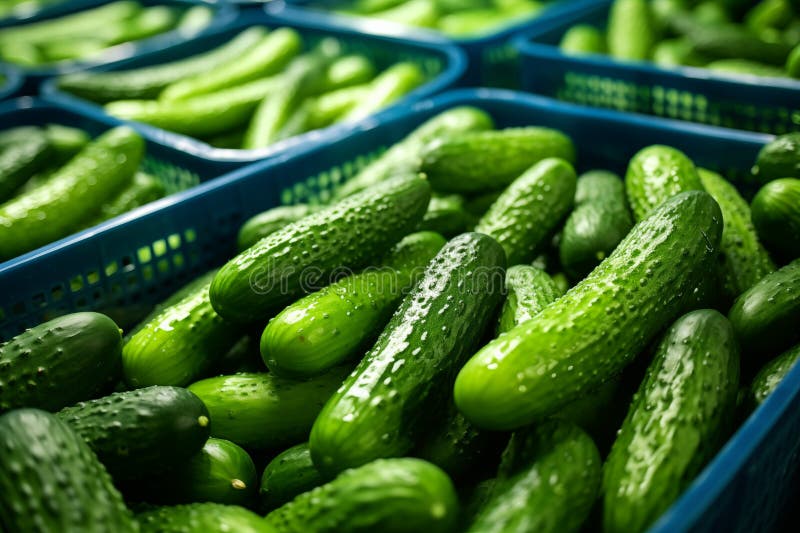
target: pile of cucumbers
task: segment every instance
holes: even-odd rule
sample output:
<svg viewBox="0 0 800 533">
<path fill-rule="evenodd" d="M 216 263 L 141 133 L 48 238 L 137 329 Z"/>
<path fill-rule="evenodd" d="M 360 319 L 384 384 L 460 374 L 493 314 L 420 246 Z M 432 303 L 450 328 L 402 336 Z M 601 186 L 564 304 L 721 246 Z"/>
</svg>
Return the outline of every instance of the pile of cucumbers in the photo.
<svg viewBox="0 0 800 533">
<path fill-rule="evenodd" d="M 698 167 L 682 151 L 663 145 L 646 146 L 630 159 L 624 178 L 602 168 L 576 174 L 576 147 L 564 132 L 537 126 L 498 129 L 484 110 L 462 105 L 430 118 L 343 184 L 328 204 L 275 207 L 248 220 L 239 231 L 237 256 L 178 290 L 125 335 L 108 316 L 90 312 L 69 314 L 34 327 L 0 345 L 0 479 L 0 528 L 11 530 L 100 530 L 156 532 L 244 531 L 249 532 L 573 532 L 585 528 L 631 533 L 644 531 L 677 499 L 746 415 L 768 396 L 800 357 L 800 137 L 793 133 L 764 146 L 752 171 L 763 187 L 750 205 L 723 175 Z"/>
<path fill-rule="evenodd" d="M 428 77 L 417 64 L 409 61 L 397 62 L 381 72 L 369 58 L 361 54 L 345 54 L 339 41 L 333 38 L 326 38 L 310 47 L 298 31 L 287 27 L 270 30 L 261 26 L 253 26 L 241 32 L 223 44 L 202 54 L 172 62 L 126 71 L 76 73 L 60 78 L 58 84 L 60 89 L 105 106 L 106 112 L 120 118 L 142 122 L 167 130 L 197 138 L 219 148 L 240 149 L 264 148 L 284 139 L 339 122 L 360 119 L 383 108 L 425 82 Z"/>
<path fill-rule="evenodd" d="M 615 0 L 611 7 L 606 28 L 602 29 L 586 24 L 573 25 L 561 38 L 560 49 L 569 55 L 606 54 L 619 61 L 649 61 L 663 68 L 686 66 L 706 68 L 723 75 L 737 76 L 741 75 L 800 78 L 800 5 L 790 0 L 764 0 L 757 2 L 737 0 Z"/>
<path fill-rule="evenodd" d="M 173 30 L 195 32 L 207 26 L 213 17 L 213 11 L 207 6 L 198 5 L 187 9 L 164 5 L 145 6 L 134 0 L 120 0 L 108 4 L 74 13 L 31 23 L 0 29 L 0 60 L 26 67 L 43 67 L 61 62 L 87 60 L 100 56 L 116 45 L 137 41 Z"/>
<path fill-rule="evenodd" d="M 0 261 L 7 260 L 94 225 L 164 196 L 166 191 L 162 181 L 138 169 L 145 155 L 145 142 L 133 129 L 122 126 L 111 129 L 92 140 L 84 130 L 57 124 L 43 126 L 19 126 L 0 132 Z"/>
<path fill-rule="evenodd" d="M 18 17 L 24 17 L 29 16 L 46 7 L 47 7 L 66 1 L 64 0 L 7 0 L 0 5 L 0 18 L 13 16 Z"/>
</svg>

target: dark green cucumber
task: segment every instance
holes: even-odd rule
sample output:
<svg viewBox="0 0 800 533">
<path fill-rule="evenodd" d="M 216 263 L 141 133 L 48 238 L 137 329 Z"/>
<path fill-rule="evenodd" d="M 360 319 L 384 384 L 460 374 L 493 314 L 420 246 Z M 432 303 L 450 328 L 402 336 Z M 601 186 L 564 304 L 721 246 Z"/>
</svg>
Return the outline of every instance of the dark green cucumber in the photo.
<svg viewBox="0 0 800 533">
<path fill-rule="evenodd" d="M 576 183 L 576 173 L 570 164 L 562 159 L 548 158 L 540 161 L 519 176 L 500 196 L 478 222 L 474 231 L 493 237 L 504 249 L 509 265 L 528 263 L 535 257 L 535 250 L 545 237 L 549 234 L 571 209 L 574 200 Z"/>
<path fill-rule="evenodd" d="M 771 65 L 784 65 L 791 50 L 791 46 L 782 42 L 769 42 L 750 32 L 746 29 L 734 24 L 725 24 L 709 25 L 698 22 L 696 27 L 687 32 L 685 36 L 692 43 L 692 48 L 696 53 L 713 58 L 720 59 L 728 58 L 750 60 Z"/>
<path fill-rule="evenodd" d="M 587 275 L 604 259 L 609 255 L 629 232 L 633 225 L 633 220 L 627 205 L 624 185 L 621 179 L 613 173 L 602 171 L 594 171 L 578 177 L 575 199 L 576 208 L 569 216 L 562 231 L 559 243 L 559 258 L 566 273 L 573 279 L 581 279 Z"/>
<path fill-rule="evenodd" d="M 62 316 L 29 329 L 0 346 L 0 412 L 20 407 L 33 407 L 53 411 L 92 397 L 117 378 L 120 366 L 121 336 L 118 326 L 105 315 L 89 312 L 82 312 Z"/>
<path fill-rule="evenodd" d="M 732 323 L 741 347 L 744 359 L 743 363 L 761 365 L 765 359 L 777 354 L 800 341 L 800 330 L 797 326 L 800 322 L 800 259 L 766 276 L 737 298 L 730 310 L 728 316 Z"/>
<path fill-rule="evenodd" d="M 96 218 L 85 225 L 90 226 L 126 213 L 131 210 L 161 198 L 167 194 L 163 183 L 156 178 L 143 172 L 137 172 L 134 176 L 130 184 L 124 188 L 115 196 L 102 206 Z"/>
<path fill-rule="evenodd" d="M 418 232 L 405 237 L 375 266 L 347 277 L 305 297 L 290 305 L 269 322 L 261 338 L 261 354 L 266 365 L 274 374 L 298 378 L 310 377 L 324 372 L 334 366 L 361 355 L 386 324 L 404 295 L 419 277 L 423 269 L 445 244 L 443 236 L 430 232 Z"/>
<path fill-rule="evenodd" d="M 498 335 L 509 331 L 518 325 L 528 321 L 563 294 L 560 289 L 546 272 L 536 267 L 525 265 L 515 265 L 507 269 L 505 284 L 507 294 L 501 310 L 497 330 Z"/>
<path fill-rule="evenodd" d="M 115 480 L 150 476 L 172 466 L 201 449 L 209 434 L 209 413 L 201 401 L 192 393 L 182 388 L 154 386 L 130 391 L 120 392 L 63 409 L 56 414 L 74 429 L 78 435 L 86 441 Z"/>
<path fill-rule="evenodd" d="M 332 481 L 303 494 L 267 515 L 266 522 L 279 531 L 287 533 L 349 533 L 375 531 L 386 533 L 397 533 L 411 531 L 422 531 L 433 533 L 452 531 L 457 519 L 458 502 L 454 487 L 447 475 L 434 465 L 418 459 L 399 458 L 378 460 L 358 468 L 347 470 Z"/>
<path fill-rule="evenodd" d="M 454 390 L 456 403 L 462 413 L 479 427 L 490 429 L 513 429 L 549 415 L 615 376 L 639 354 L 658 331 L 674 318 L 694 296 L 693 290 L 716 256 L 722 231 L 721 213 L 716 203 L 706 192 L 690 191 L 669 199 L 635 227 L 611 255 L 588 276 L 531 320 L 518 326 L 490 343 L 476 354 L 459 373 Z"/>
<path fill-rule="evenodd" d="M 466 231 L 473 222 L 471 215 L 465 211 L 464 204 L 464 198 L 459 195 L 448 195 L 446 196 L 433 196 L 430 201 L 428 208 L 421 223 L 418 228 L 420 230 L 436 232 L 448 238 L 450 238 Z"/>
<path fill-rule="evenodd" d="M 546 158 L 554 157 L 561 158 L 571 163 L 575 162 L 575 149 L 569 137 L 556 130 L 539 127 L 525 127 L 500 130 L 457 133 L 442 137 L 426 146 L 422 152 L 420 170 L 426 174 L 434 190 L 442 192 L 467 193 L 473 194 L 504 188 L 533 165 Z"/>
<path fill-rule="evenodd" d="M 644 531 L 672 504 L 724 441 L 735 410 L 739 379 L 739 353 L 733 329 L 726 318 L 715 310 L 697 310 L 683 316 L 673 324 L 659 344 L 656 354 L 634 399 L 604 467 L 603 530 L 608 533 Z"/>
<path fill-rule="evenodd" d="M 472 533 L 499 533 L 533 531 L 545 533 L 577 532 L 588 516 L 600 487 L 602 462 L 598 451 L 591 438 L 575 425 L 561 420 L 552 420 L 531 428 L 515 432 L 506 450 L 490 495 L 467 530 Z"/>
<path fill-rule="evenodd" d="M 758 232 L 758 236 L 764 241 L 769 248 L 777 253 L 782 257 L 792 259 L 800 257 L 800 179 L 792 178 L 784 178 L 769 182 L 760 189 L 754 198 L 751 205 L 752 215 L 752 222 Z"/>
<path fill-rule="evenodd" d="M 32 532 L 36 531 L 131 532 L 139 531 L 132 516 L 102 465 L 83 440 L 66 424 L 53 415 L 33 409 L 20 409 L 0 416 L 0 528 L 4 531 Z"/>
<path fill-rule="evenodd" d="M 38 131 L 22 141 L 11 145 L 0 150 L 0 204 L 11 198 L 18 189 L 32 176 L 45 167 L 52 155 L 52 148 L 45 135 Z"/>
<path fill-rule="evenodd" d="M 0 206 L 0 258 L 11 258 L 65 236 L 77 229 L 99 209 L 100 205 L 111 197 L 127 183 L 138 167 L 144 152 L 144 140 L 130 127 L 120 126 L 102 134 L 59 170 L 43 185 Z"/>
<path fill-rule="evenodd" d="M 773 180 L 781 178 L 800 178 L 800 132 L 792 132 L 777 137 L 762 147 L 758 154 L 756 162 L 751 171 L 753 175 L 760 183 L 765 184 Z"/>
<path fill-rule="evenodd" d="M 559 46 L 562 53 L 569 55 L 598 54 L 606 53 L 606 44 L 604 35 L 599 29 L 593 26 L 585 24 L 580 24 L 572 27 L 562 36 Z"/>
<path fill-rule="evenodd" d="M 303 443 L 292 447 L 276 456 L 266 467 L 262 476 L 259 494 L 262 512 L 267 512 L 279 507 L 292 500 L 297 496 L 321 485 L 326 481 L 312 462 L 308 443 Z"/>
<path fill-rule="evenodd" d="M 369 261 L 382 254 L 420 223 L 430 199 L 430 188 L 427 182 L 415 175 L 401 176 L 351 197 L 275 232 L 241 253 L 221 268 L 211 285 L 210 296 L 213 307 L 222 317 L 241 322 L 254 322 L 263 320 L 273 311 L 304 293 L 304 285 L 310 282 L 319 282 L 335 270 L 343 268 L 362 268 Z M 315 280 L 307 279 L 311 270 L 319 277 Z"/>
<path fill-rule="evenodd" d="M 309 442 L 315 465 L 324 473 L 335 473 L 379 458 L 403 455 L 414 447 L 426 420 L 432 416 L 442 399 L 447 397 L 453 376 L 466 356 L 474 350 L 501 296 L 505 261 L 502 249 L 492 238 L 476 233 L 468 233 L 452 239 L 430 263 L 422 276 L 404 300 L 376 342 L 358 366 L 326 404 L 313 426 Z"/>
<path fill-rule="evenodd" d="M 318 210 L 316 206 L 303 204 L 275 207 L 254 216 L 247 220 L 240 229 L 237 238 L 237 246 L 239 251 L 243 251 L 262 239 L 289 224 L 297 221 Z"/>
<path fill-rule="evenodd" d="M 800 358 L 800 343 L 785 352 L 765 365 L 759 372 L 753 380 L 748 393 L 750 402 L 752 407 L 756 407 L 765 401 L 772 392 L 788 374 Z"/>
<path fill-rule="evenodd" d="M 644 61 L 650 57 L 650 52 L 656 39 L 656 34 L 647 0 L 614 0 L 609 15 L 607 32 L 608 50 L 611 57 L 625 61 Z"/>
<path fill-rule="evenodd" d="M 629 163 L 625 179 L 626 190 L 630 206 L 636 221 L 642 220 L 655 208 L 668 199 L 679 193 L 690 190 L 704 190 L 694 164 L 684 153 L 672 147 L 660 145 L 654 145 L 645 148 L 636 153 Z"/>
<path fill-rule="evenodd" d="M 321 408 L 339 386 L 351 367 L 336 367 L 327 373 L 307 381 L 292 380 L 265 373 L 245 373 L 209 378 L 192 384 L 188 389 L 203 400 L 211 415 L 212 425 L 211 433 L 214 437 L 226 439 L 246 448 L 271 450 L 284 448 L 301 442 L 308 437 L 308 433 Z"/>
<path fill-rule="evenodd" d="M 262 517 L 242 507 L 234 505 L 226 505 L 214 503 L 194 503 L 192 504 L 160 507 L 137 514 L 136 519 L 141 527 L 141 533 L 200 533 L 223 532 L 248 533 L 279 533 L 275 529 L 268 525 Z"/>
</svg>

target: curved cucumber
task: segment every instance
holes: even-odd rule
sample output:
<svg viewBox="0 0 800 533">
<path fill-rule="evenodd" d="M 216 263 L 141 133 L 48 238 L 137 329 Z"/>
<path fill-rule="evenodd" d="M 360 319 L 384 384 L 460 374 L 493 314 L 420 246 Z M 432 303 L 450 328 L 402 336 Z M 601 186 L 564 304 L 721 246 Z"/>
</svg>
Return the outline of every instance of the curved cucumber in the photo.
<svg viewBox="0 0 800 533">
<path fill-rule="evenodd" d="M 607 32 L 608 50 L 611 57 L 625 61 L 643 61 L 648 59 L 656 37 L 647 0 L 614 0 L 609 15 Z"/>
<path fill-rule="evenodd" d="M 239 251 L 243 251 L 262 239 L 267 236 L 281 229 L 289 224 L 297 221 L 318 210 L 316 206 L 301 204 L 296 205 L 275 207 L 251 217 L 243 224 L 238 233 L 237 240 L 237 247 Z"/>
<path fill-rule="evenodd" d="M 754 378 L 749 390 L 749 398 L 753 407 L 757 406 L 764 402 L 772 392 L 788 374 L 800 358 L 800 344 L 798 344 L 765 365 Z"/>
<path fill-rule="evenodd" d="M 788 258 L 792 259 L 800 257 L 800 179 L 792 178 L 784 178 L 769 182 L 760 189 L 754 198 L 751 205 L 752 213 L 752 222 L 757 230 L 759 236 L 771 249 Z"/>
<path fill-rule="evenodd" d="M 12 197 L 19 188 L 32 176 L 45 167 L 52 155 L 53 150 L 45 135 L 36 129 L 31 135 L 22 140 L 7 147 L 0 149 L 0 204 Z"/>
<path fill-rule="evenodd" d="M 313 464 L 307 442 L 292 447 L 278 455 L 266 466 L 261 479 L 260 494 L 261 510 L 265 512 L 279 507 L 292 500 L 297 496 L 323 484 L 325 480 Z"/>
<path fill-rule="evenodd" d="M 419 231 L 402 239 L 376 267 L 368 267 L 365 271 L 354 274 L 305 297 L 290 305 L 269 322 L 261 338 L 261 353 L 268 368 L 276 374 L 301 378 L 319 374 L 338 364 L 362 354 L 366 344 L 373 340 L 384 326 L 406 292 L 411 287 L 427 264 L 446 243 L 440 234 Z"/>
<path fill-rule="evenodd" d="M 453 237 L 461 233 L 466 232 L 468 228 L 473 222 L 471 215 L 467 213 L 464 207 L 464 198 L 458 195 L 448 195 L 446 196 L 433 196 L 430 201 L 428 208 L 418 228 L 419 230 L 432 231 L 440 234 L 448 238 Z"/>
<path fill-rule="evenodd" d="M 694 294 L 687 288 L 696 286 L 716 255 L 722 229 L 721 213 L 715 201 L 705 192 L 691 191 L 671 198 L 635 227 L 611 255 L 588 276 L 538 315 L 485 346 L 461 370 L 455 384 L 455 401 L 461 412 L 479 427 L 490 429 L 509 429 L 521 426 L 551 414 L 619 373 L 647 344 L 658 331 L 678 314 Z"/>
<path fill-rule="evenodd" d="M 509 331 L 518 325 L 528 321 L 563 294 L 560 289 L 546 272 L 536 267 L 525 265 L 516 265 L 509 268 L 506 273 L 506 287 L 507 295 L 501 310 L 497 331 L 498 335 Z"/>
<path fill-rule="evenodd" d="M 725 438 L 734 413 L 739 380 L 739 354 L 732 327 L 725 317 L 713 310 L 698 310 L 685 315 L 676 321 L 662 339 L 605 464 L 604 476 L 603 529 L 609 533 L 643 531 L 668 508 L 716 451 Z"/>
<path fill-rule="evenodd" d="M 141 533 L 199 533 L 222 532 L 251 533 L 279 533 L 267 524 L 262 517 L 244 508 L 234 505 L 226 505 L 214 503 L 195 503 L 191 504 L 160 507 L 137 514 L 135 519 L 140 523 Z"/>
</svg>

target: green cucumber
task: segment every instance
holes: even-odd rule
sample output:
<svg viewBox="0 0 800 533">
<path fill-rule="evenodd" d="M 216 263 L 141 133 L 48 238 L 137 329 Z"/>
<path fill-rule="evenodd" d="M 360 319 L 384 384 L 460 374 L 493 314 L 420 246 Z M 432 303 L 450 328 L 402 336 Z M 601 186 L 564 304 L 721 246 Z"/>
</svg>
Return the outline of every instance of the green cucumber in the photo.
<svg viewBox="0 0 800 533">
<path fill-rule="evenodd" d="M 603 493 L 603 530 L 607 533 L 644 531 L 673 503 L 724 441 L 735 410 L 739 379 L 739 354 L 733 329 L 726 318 L 714 310 L 698 310 L 682 316 L 670 328 L 661 341 L 604 466 Z"/>
<path fill-rule="evenodd" d="M 0 154 L 0 204 L 11 198 L 24 183 L 37 172 L 43 169 L 51 158 L 53 150 L 45 135 L 37 130 L 24 140 L 1 149 Z"/>
<path fill-rule="evenodd" d="M 686 39 L 682 37 L 673 39 L 665 39 L 658 43 L 653 50 L 652 59 L 653 63 L 662 67 L 691 66 L 703 66 L 708 63 L 707 59 L 701 56 L 695 52 L 690 42 Z"/>
<path fill-rule="evenodd" d="M 690 287 L 695 287 L 716 256 L 722 229 L 722 216 L 716 203 L 706 192 L 690 191 L 669 199 L 635 227 L 611 255 L 577 285 L 531 320 L 518 326 L 484 347 L 462 369 L 455 383 L 454 396 L 460 411 L 479 427 L 489 429 L 513 429 L 549 415 L 615 376 L 640 353 L 658 331 L 678 314 L 694 295 Z"/>
<path fill-rule="evenodd" d="M 168 31 L 174 27 L 178 20 L 178 15 L 175 9 L 168 6 L 160 5 L 153 5 L 144 9 L 134 17 L 120 24 L 118 29 L 111 38 L 104 42 L 105 46 L 110 46 L 144 39 Z"/>
<path fill-rule="evenodd" d="M 338 58 L 329 65 L 318 82 L 315 92 L 322 94 L 366 83 L 374 78 L 376 71 L 375 66 L 369 58 L 363 55 L 348 55 Z"/>
<path fill-rule="evenodd" d="M 86 224 L 87 227 L 95 225 L 101 222 L 121 215 L 136 208 L 161 198 L 167 194 L 163 183 L 151 175 L 141 172 L 137 172 L 133 177 L 131 183 L 120 191 L 117 195 L 102 206 L 100 211 L 96 218 Z"/>
<path fill-rule="evenodd" d="M 611 57 L 625 61 L 643 61 L 648 59 L 656 38 L 654 25 L 647 0 L 614 0 L 609 15 L 607 32 L 608 50 Z"/>
<path fill-rule="evenodd" d="M 256 322 L 268 317 L 270 313 L 303 293 L 308 284 L 322 280 L 336 269 L 361 267 L 384 252 L 417 226 L 424 214 L 430 198 L 430 188 L 427 182 L 414 175 L 399 177 L 346 199 L 321 211 L 312 214 L 268 236 L 241 253 L 221 268 L 212 282 L 210 293 L 213 307 L 223 317 L 242 322 Z M 308 278 L 309 272 L 317 276 L 316 280 Z"/>
<path fill-rule="evenodd" d="M 55 416 L 39 410 L 25 408 L 0 416 L 0 495 L 0 528 L 4 531 L 32 532 L 37 531 L 104 532 L 109 531 L 134 533 L 138 530 L 132 516 L 102 465 L 87 445 L 68 425 Z"/>
<path fill-rule="evenodd" d="M 546 158 L 557 157 L 573 163 L 575 159 L 575 150 L 571 140 L 561 132 L 552 129 L 539 127 L 525 127 L 500 130 L 457 133 L 442 137 L 428 145 L 422 152 L 420 170 L 426 174 L 434 190 L 442 192 L 467 193 L 473 194 L 504 188 L 533 165 Z"/>
<path fill-rule="evenodd" d="M 793 17 L 791 0 L 763 0 L 752 7 L 745 16 L 744 22 L 750 29 L 756 32 L 760 31 L 766 28 L 781 28 L 786 26 Z"/>
<path fill-rule="evenodd" d="M 769 248 L 786 257 L 792 259 L 800 257 L 800 179 L 792 178 L 784 178 L 771 181 L 762 187 L 755 196 L 751 204 L 752 216 L 752 222 L 761 238 Z"/>
<path fill-rule="evenodd" d="M 508 268 L 505 283 L 507 294 L 500 313 L 497 330 L 498 336 L 529 320 L 540 313 L 547 306 L 564 294 L 550 276 L 544 271 L 536 267 L 525 265 L 515 265 Z"/>
<path fill-rule="evenodd" d="M 600 30 L 593 26 L 586 24 L 579 24 L 570 28 L 562 37 L 559 46 L 561 52 L 568 55 L 601 54 L 606 53 L 606 44 L 604 35 Z"/>
<path fill-rule="evenodd" d="M 193 34 L 205 28 L 211 24 L 215 16 L 215 12 L 207 6 L 197 5 L 188 9 L 181 14 L 180 19 L 175 28 L 179 32 L 184 33 Z"/>
<path fill-rule="evenodd" d="M 347 470 L 332 481 L 303 494 L 267 515 L 266 522 L 282 532 L 349 533 L 373 531 L 392 533 L 419 531 L 435 533 L 452 531 L 457 521 L 458 502 L 454 487 L 448 476 L 437 467 L 419 459 L 400 458 L 378 460 L 359 468 Z"/>
<path fill-rule="evenodd" d="M 552 420 L 514 434 L 504 454 L 498 475 L 490 494 L 467 531 L 471 533 L 516 532 L 530 531 L 543 532 L 577 532 L 588 516 L 598 492 L 602 476 L 600 455 L 591 438 L 576 426 L 566 421 Z"/>
<path fill-rule="evenodd" d="M 81 129 L 57 124 L 48 124 L 45 128 L 45 135 L 55 151 L 56 155 L 55 160 L 55 164 L 62 164 L 68 161 L 88 144 L 91 139 L 87 132 Z"/>
<path fill-rule="evenodd" d="M 426 76 L 416 64 L 409 62 L 401 62 L 390 67 L 379 74 L 372 81 L 364 97 L 342 117 L 344 121 L 352 121 L 361 119 L 378 111 L 392 103 L 423 84 L 426 80 Z"/>
<path fill-rule="evenodd" d="M 192 504 L 160 507 L 137 514 L 136 519 L 141 527 L 141 533 L 200 533 L 223 532 L 250 533 L 279 533 L 274 528 L 270 527 L 262 517 L 251 511 L 235 505 L 226 505 L 214 503 L 194 503 Z"/>
<path fill-rule="evenodd" d="M 262 512 L 267 512 L 279 507 L 292 500 L 297 496 L 321 485 L 326 481 L 313 464 L 307 442 L 292 447 L 276 456 L 266 467 L 263 473 L 259 492 Z"/>
<path fill-rule="evenodd" d="M 40 128 L 36 126 L 17 126 L 0 131 L 0 151 L 4 150 L 11 146 L 19 143 L 28 141 L 30 138 L 35 137 L 41 134 Z"/>
<path fill-rule="evenodd" d="M 785 352 L 765 365 L 759 372 L 753 380 L 748 393 L 751 405 L 755 407 L 763 403 L 772 392 L 788 374 L 799 359 L 800 361 L 800 343 Z"/>
<path fill-rule="evenodd" d="M 383 328 L 408 289 L 414 284 L 421 271 L 446 243 L 440 234 L 429 232 L 420 232 L 409 235 L 399 242 L 376 267 L 368 267 L 365 271 L 354 274 L 300 299 L 286 308 L 269 322 L 261 338 L 261 351 L 263 359 L 270 371 L 279 375 L 299 378 L 317 375 L 336 365 L 363 354 L 364 350 Z"/>
<path fill-rule="evenodd" d="M 318 210 L 318 207 L 305 204 L 300 204 L 296 205 L 275 207 L 249 218 L 241 227 L 238 233 L 237 240 L 237 247 L 239 251 L 243 251 L 252 246 L 265 237 L 279 230 L 292 223 L 297 221 Z"/>
<path fill-rule="evenodd" d="M 309 430 L 323 405 L 339 386 L 351 367 L 336 367 L 327 373 L 307 381 L 292 380 L 265 373 L 242 373 L 205 379 L 192 384 L 189 389 L 203 401 L 209 410 L 212 422 L 211 436 L 228 440 L 248 449 L 271 450 L 283 448 L 299 443 L 308 437 Z"/>
<path fill-rule="evenodd" d="M 20 334 L 0 346 L 0 412 L 21 407 L 33 407 L 53 411 L 92 397 L 113 381 L 118 376 L 120 364 L 121 337 L 119 327 L 109 318 L 101 313 L 81 312 L 66 315 L 41 324 Z"/>
<path fill-rule="evenodd" d="M 310 100 L 306 125 L 310 129 L 317 129 L 326 127 L 338 121 L 367 96 L 370 87 L 368 83 L 359 85 L 351 86 L 328 92 Z"/>
<path fill-rule="evenodd" d="M 459 195 L 432 196 L 427 210 L 418 228 L 421 231 L 432 231 L 440 234 L 448 238 L 450 238 L 467 231 L 472 222 L 472 216 L 464 210 L 464 198 Z"/>
<path fill-rule="evenodd" d="M 756 162 L 751 171 L 753 175 L 761 184 L 765 184 L 773 180 L 781 178 L 800 178 L 800 132 L 792 132 L 777 137 L 762 147 L 757 156 Z"/>
<path fill-rule="evenodd" d="M 477 223 L 475 231 L 492 237 L 504 248 L 509 266 L 529 262 L 535 257 L 535 249 L 567 214 L 573 205 L 576 185 L 576 174 L 570 163 L 561 159 L 547 158 L 538 162 L 513 181 Z"/>
<path fill-rule="evenodd" d="M 694 164 L 684 153 L 672 147 L 660 145 L 652 145 L 641 150 L 632 157 L 629 163 L 625 179 L 626 190 L 631 209 L 636 221 L 641 221 L 655 208 L 678 193 L 690 190 L 704 190 Z"/>
<path fill-rule="evenodd" d="M 800 78 L 800 42 L 793 49 L 787 58 L 785 67 L 787 74 L 793 78 Z"/>
<path fill-rule="evenodd" d="M 710 62 L 704 67 L 723 75 L 745 75 L 783 78 L 787 77 L 787 72 L 781 68 L 746 59 L 735 59 L 721 59 Z"/>
<path fill-rule="evenodd" d="M 769 42 L 750 32 L 747 29 L 734 24 L 723 24 L 711 25 L 695 22 L 696 26 L 685 34 L 686 38 L 690 41 L 694 52 L 714 59 L 732 59 L 749 60 L 770 65 L 783 66 L 792 50 L 788 44 L 781 42 Z"/>
<path fill-rule="evenodd" d="M 433 27 L 437 24 L 437 20 L 439 15 L 435 0 L 409 0 L 397 6 L 371 13 L 369 17 L 385 20 L 393 23 L 411 26 L 424 27 Z"/>
<path fill-rule="evenodd" d="M 501 295 L 505 261 L 503 250 L 492 238 L 476 233 L 467 233 L 453 239 L 436 255 L 412 290 L 405 298 L 376 342 L 358 366 L 326 404 L 313 426 L 309 442 L 315 465 L 324 473 L 333 473 L 380 458 L 402 455 L 411 450 L 436 406 L 446 394 L 456 370 L 477 344 Z"/>
</svg>

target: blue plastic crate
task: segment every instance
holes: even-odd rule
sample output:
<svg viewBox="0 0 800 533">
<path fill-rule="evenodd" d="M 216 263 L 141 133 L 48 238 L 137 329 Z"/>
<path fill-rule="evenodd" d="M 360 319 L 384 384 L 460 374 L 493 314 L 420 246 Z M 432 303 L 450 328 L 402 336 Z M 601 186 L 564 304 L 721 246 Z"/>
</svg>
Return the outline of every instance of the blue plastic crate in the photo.
<svg viewBox="0 0 800 533">
<path fill-rule="evenodd" d="M 340 0 L 286 0 L 286 2 L 273 2 L 267 8 L 288 21 L 299 20 L 322 20 L 341 27 L 379 27 L 403 36 L 409 40 L 423 39 L 432 35 L 455 43 L 467 54 L 469 65 L 463 80 L 463 86 L 485 86 L 509 88 L 520 88 L 520 70 L 518 49 L 513 44 L 513 38 L 520 33 L 549 27 L 564 17 L 597 4 L 604 0 L 557 0 L 533 17 L 507 26 L 493 33 L 474 37 L 448 39 L 438 32 L 405 26 L 369 18 L 334 14 L 328 10 L 346 3 Z"/>
<path fill-rule="evenodd" d="M 272 28 L 283 26 L 292 27 L 301 34 L 307 47 L 312 47 L 323 38 L 336 37 L 346 52 L 359 53 L 368 56 L 380 70 L 398 61 L 411 61 L 418 65 L 428 77 L 428 81 L 385 109 L 359 122 L 374 122 L 393 108 L 443 91 L 455 85 L 466 69 L 466 61 L 462 52 L 452 45 L 438 41 L 424 40 L 408 42 L 393 35 L 379 34 L 369 29 L 343 28 L 333 27 L 323 20 L 284 20 L 258 10 L 241 14 L 236 21 L 196 39 L 159 51 L 92 69 L 99 71 L 123 70 L 157 64 L 187 57 L 217 47 L 248 27 L 262 25 Z M 252 161 L 273 156 L 293 147 L 344 134 L 358 124 L 358 122 L 337 124 L 290 138 L 265 148 L 252 150 L 219 149 L 199 140 L 144 124 L 131 122 L 136 127 L 163 142 L 212 160 L 239 161 Z M 44 83 L 41 91 L 43 98 L 92 113 L 102 113 L 102 108 L 96 104 L 59 90 L 55 78 Z"/>
<path fill-rule="evenodd" d="M 136 0 L 146 6 L 157 5 L 180 6 L 188 8 L 197 5 L 204 5 L 214 10 L 215 14 L 212 23 L 205 28 L 195 32 L 183 32 L 175 30 L 135 42 L 120 44 L 109 49 L 107 53 L 85 61 L 67 61 L 41 67 L 17 67 L 25 74 L 25 82 L 22 92 L 27 95 L 35 95 L 41 82 L 51 76 L 79 70 L 92 66 L 118 61 L 185 41 L 192 37 L 206 33 L 235 19 L 238 11 L 234 6 L 226 3 L 207 2 L 203 0 Z M 76 0 L 55 6 L 30 19 L 22 20 L 11 18 L 0 19 L 0 28 L 22 25 L 77 12 L 111 2 L 112 0 Z M 8 64 L 0 61 L 0 65 Z"/>
<path fill-rule="evenodd" d="M 25 327 L 65 312 L 92 309 L 111 313 L 119 321 L 129 321 L 191 277 L 230 258 L 235 251 L 235 235 L 241 223 L 248 217 L 274 205 L 327 200 L 331 190 L 423 121 L 444 110 L 459 105 L 476 105 L 491 114 L 499 127 L 541 125 L 560 129 L 572 136 L 577 146 L 581 170 L 604 167 L 622 173 L 630 157 L 643 146 L 661 142 L 681 149 L 701 165 L 741 179 L 747 173 L 758 151 L 772 136 L 589 109 L 526 94 L 498 90 L 480 89 L 455 91 L 423 101 L 363 127 L 344 138 L 299 149 L 237 171 L 154 204 L 150 208 L 69 239 L 49 249 L 0 266 L 0 338 L 9 337 Z M 792 474 L 796 469 L 800 444 L 800 364 L 739 430 L 675 504 L 653 527 L 650 533 L 713 532 L 749 532 L 768 530 L 778 519 Z"/>
<path fill-rule="evenodd" d="M 0 100 L 4 100 L 13 96 L 20 90 L 24 82 L 24 77 L 18 69 L 5 65 L 0 65 L 0 74 L 3 79 L 0 83 Z"/>
<path fill-rule="evenodd" d="M 523 87 L 532 92 L 570 102 L 727 127 L 778 134 L 800 130 L 800 80 L 747 76 L 729 77 L 702 68 L 686 67 L 664 69 L 647 62 L 619 62 L 605 55 L 571 56 L 561 54 L 557 46 L 563 34 L 574 24 L 583 23 L 605 28 L 610 2 L 606 1 L 578 13 L 573 13 L 547 28 L 540 27 L 518 37 L 515 42 L 522 56 Z"/>
</svg>

